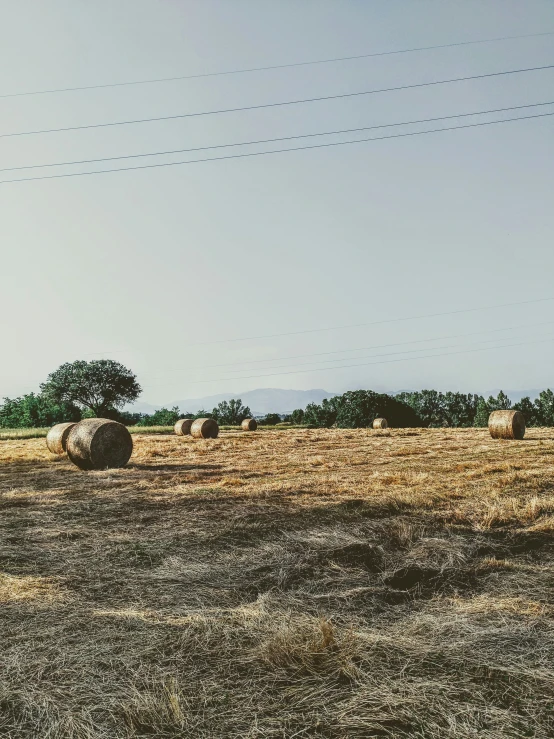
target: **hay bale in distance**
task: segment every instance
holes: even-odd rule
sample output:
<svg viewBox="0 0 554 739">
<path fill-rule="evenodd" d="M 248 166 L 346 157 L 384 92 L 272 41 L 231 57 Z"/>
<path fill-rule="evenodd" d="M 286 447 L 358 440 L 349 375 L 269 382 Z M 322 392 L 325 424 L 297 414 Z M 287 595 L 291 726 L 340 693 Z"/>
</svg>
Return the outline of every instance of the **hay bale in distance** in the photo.
<svg viewBox="0 0 554 739">
<path fill-rule="evenodd" d="M 254 431 L 256 430 L 258 425 L 256 420 L 252 418 L 247 418 L 242 421 L 241 427 L 243 431 Z"/>
<path fill-rule="evenodd" d="M 488 426 L 492 438 L 499 439 L 515 439 L 520 440 L 524 438 L 526 427 L 524 415 L 520 411 L 510 410 L 498 410 L 492 412 L 489 417 Z"/>
<path fill-rule="evenodd" d="M 219 426 L 215 420 L 207 418 L 200 418 L 202 419 L 197 419 L 192 423 L 190 431 L 191 435 L 195 438 L 217 438 L 219 431 Z"/>
<path fill-rule="evenodd" d="M 47 446 L 50 452 L 54 454 L 61 455 L 66 452 L 67 442 L 70 430 L 77 424 L 74 422 L 67 422 L 54 425 L 48 432 L 46 439 Z"/>
<path fill-rule="evenodd" d="M 376 429 L 387 429 L 388 427 L 388 423 L 386 419 L 382 418 L 376 418 L 373 422 L 373 428 Z"/>
<path fill-rule="evenodd" d="M 191 431 L 191 427 L 194 419 L 181 419 L 176 422 L 174 428 L 175 434 L 180 435 L 190 435 Z"/>
<path fill-rule="evenodd" d="M 123 425 L 112 420 L 97 418 L 83 419 L 71 429 L 67 441 L 67 453 L 71 461 L 82 470 L 98 470 L 122 467 L 128 462 L 133 450 L 133 441 L 127 428 Z"/>
</svg>

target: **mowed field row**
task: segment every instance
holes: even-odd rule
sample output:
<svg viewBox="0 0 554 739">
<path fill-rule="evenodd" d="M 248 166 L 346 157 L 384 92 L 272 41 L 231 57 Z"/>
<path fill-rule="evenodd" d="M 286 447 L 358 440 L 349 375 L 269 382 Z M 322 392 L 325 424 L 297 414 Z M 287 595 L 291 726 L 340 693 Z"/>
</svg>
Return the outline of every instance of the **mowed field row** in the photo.
<svg viewBox="0 0 554 739">
<path fill-rule="evenodd" d="M 487 429 L 318 430 L 296 429 L 248 433 L 222 432 L 218 439 L 199 440 L 171 435 L 133 435 L 134 453 L 126 468 L 84 474 L 63 457 L 50 455 L 43 438 L 0 440 L 0 605 L 3 612 L 0 659 L 0 736 L 9 738 L 104 739 L 143 737 L 253 738 L 332 737 L 430 737 L 456 739 L 554 736 L 554 430 L 531 428 L 523 441 L 493 441 Z"/>
<path fill-rule="evenodd" d="M 14 428 L 0 428 L 0 441 L 5 441 L 36 438 L 45 438 L 51 427 L 24 428 L 20 429 Z M 143 435 L 159 434 L 161 435 L 174 434 L 174 426 L 127 426 L 128 431 L 134 435 L 138 434 Z M 276 426 L 271 426 L 258 427 L 258 431 L 281 430 L 296 428 L 293 424 L 283 424 Z M 220 430 L 239 433 L 243 431 L 240 426 L 235 426 L 219 425 Z"/>
</svg>

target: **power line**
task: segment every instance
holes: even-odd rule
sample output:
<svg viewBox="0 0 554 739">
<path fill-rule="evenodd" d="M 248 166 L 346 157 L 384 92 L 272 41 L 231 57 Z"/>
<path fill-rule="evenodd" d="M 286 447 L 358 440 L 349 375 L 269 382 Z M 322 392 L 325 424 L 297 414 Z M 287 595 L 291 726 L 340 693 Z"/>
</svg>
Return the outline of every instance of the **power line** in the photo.
<svg viewBox="0 0 554 739">
<path fill-rule="evenodd" d="M 287 369 L 305 366 L 311 366 L 321 364 L 326 364 L 335 363 L 347 360 L 349 359 L 345 357 L 334 359 L 317 360 L 313 362 L 304 362 L 297 364 L 291 364 L 277 365 L 274 367 L 267 367 L 262 369 Z M 398 351 L 381 354 L 376 354 L 353 357 L 349 360 L 356 360 L 369 359 L 378 357 L 408 354 L 413 354 L 424 351 L 424 348 L 417 348 L 415 349 L 402 349 Z M 458 344 L 451 344 L 445 346 L 431 347 L 430 350 L 435 351 L 445 349 L 456 348 Z M 472 343 L 476 344 L 488 344 L 498 340 L 498 338 L 490 338 Z M 235 372 L 246 371 L 244 370 L 233 370 Z M 548 336 L 553 335 L 548 333 Z"/>
<path fill-rule="evenodd" d="M 412 48 L 379 52 L 375 52 L 349 56 L 299 62 L 281 64 L 196 74 L 129 81 L 70 87 L 0 94 L 0 99 L 7 98 L 70 92 L 88 90 L 101 89 L 152 84 L 175 81 L 233 75 L 314 65 L 357 60 L 367 58 L 403 54 L 456 47 L 531 38 L 554 35 L 554 32 L 542 32 L 538 33 L 500 37 Z"/>
<path fill-rule="evenodd" d="M 530 345 L 543 343 L 543 338 L 537 341 L 524 342 L 491 347 L 485 347 L 476 349 L 426 355 L 418 357 L 413 357 L 379 361 L 359 364 L 345 365 L 338 367 L 328 367 L 315 369 L 268 373 L 260 375 L 256 375 L 197 380 L 189 381 L 194 384 L 213 382 L 220 382 L 232 380 L 258 379 L 260 378 L 312 372 L 318 372 L 376 365 L 408 361 L 412 361 L 430 358 L 435 358 L 486 351 Z M 151 388 L 155 386 L 147 386 Z"/>
<path fill-rule="evenodd" d="M 415 354 L 426 350 L 425 348 L 417 348 L 415 349 L 403 349 L 399 351 L 353 357 L 352 358 L 342 357 L 335 359 L 316 360 L 315 362 L 303 362 L 298 364 L 278 365 L 271 367 L 260 368 L 266 370 L 270 370 L 293 369 L 299 367 L 333 363 L 348 361 L 354 361 L 407 354 Z M 427 350 L 436 351 L 446 349 L 457 348 L 457 343 L 444 346 L 431 347 Z M 480 341 L 474 342 L 474 344 L 488 344 L 500 340 L 497 338 L 490 338 Z M 314 371 L 321 369 L 336 369 L 336 367 L 316 367 Z M 228 371 L 240 372 L 249 371 L 242 368 L 239 370 L 230 370 Z M 210 377 L 202 381 L 209 382 Z M 233 379 L 231 376 L 223 379 Z M 273 375 L 273 373 L 269 373 L 268 377 Z M 262 377 L 266 375 L 258 375 L 258 377 Z M 548 337 L 553 334 L 547 334 Z"/>
<path fill-rule="evenodd" d="M 451 335 L 446 335 L 422 339 L 368 346 L 322 352 L 315 352 L 254 360 L 242 360 L 238 362 L 233 362 L 210 364 L 210 368 L 241 366 L 241 370 L 229 370 L 233 371 L 246 371 L 243 365 L 256 364 L 294 359 L 333 355 L 364 351 L 423 343 L 469 337 L 491 333 L 497 333 L 541 326 L 552 325 L 554 321 L 545 321 L 508 327 Z M 206 370 L 201 364 L 184 368 L 170 368 L 162 371 L 162 373 L 180 372 L 192 370 Z M 108 351 L 83 354 L 83 356 L 109 355 L 127 353 L 128 350 Z M 348 360 L 344 357 L 336 361 Z M 359 359 L 357 356 L 351 359 Z"/>
<path fill-rule="evenodd" d="M 300 335 L 353 328 L 363 327 L 431 318 L 440 317 L 466 313 L 532 304 L 554 301 L 554 296 L 545 298 L 522 301 L 470 308 L 441 312 L 381 320 L 361 323 L 314 329 L 308 329 L 291 332 L 287 332 L 230 339 L 224 339 L 212 341 L 189 344 L 188 347 L 210 345 L 224 343 L 234 343 L 243 341 L 282 337 L 285 336 Z"/>
<path fill-rule="evenodd" d="M 80 130 L 154 122 L 229 113 L 303 104 L 389 92 L 399 91 L 459 82 L 545 70 L 554 68 L 554 64 L 476 75 L 399 86 L 310 98 L 285 101 L 255 105 L 190 113 L 159 117 L 74 126 L 58 128 L 0 134 L 0 138 L 35 135 Z"/>
<path fill-rule="evenodd" d="M 245 360 L 238 362 L 215 364 L 210 364 L 210 368 L 219 367 L 224 367 L 241 366 L 241 369 L 228 371 L 237 372 L 244 371 L 244 365 L 253 364 L 258 364 L 270 362 L 313 357 L 317 357 L 355 352 L 368 351 L 376 349 L 395 347 L 461 338 L 491 333 L 497 333 L 548 325 L 552 325 L 554 321 L 542 322 L 489 330 L 415 340 L 347 349 L 303 354 L 257 360 Z M 164 370 L 165 373 L 170 372 L 180 372 L 192 369 L 206 370 L 204 366 L 197 366 L 182 368 L 176 368 Z M 319 360 L 324 362 L 331 361 L 345 361 L 348 357 L 343 357 L 333 360 Z M 424 348 L 415 351 L 424 351 Z M 359 357 L 354 357 L 351 359 L 359 359 Z M 489 339 L 490 342 L 496 339 Z"/>
<path fill-rule="evenodd" d="M 339 350 L 292 355 L 253 360 L 242 360 L 238 362 L 233 362 L 210 364 L 210 367 L 226 367 L 250 364 L 257 364 L 292 359 L 339 354 L 400 346 L 466 337 L 491 333 L 496 333 L 540 326 L 551 325 L 554 321 L 546 321 L 529 324 L 522 324 L 515 326 L 459 334 L 434 337 L 423 339 L 352 348 Z M 131 350 L 104 350 L 106 351 L 81 354 L 81 356 L 100 356 L 127 353 Z M 162 371 L 163 373 L 187 371 L 191 369 L 206 369 L 201 365 L 196 365 L 183 368 L 170 368 Z"/>
<path fill-rule="evenodd" d="M 346 129 L 297 135 L 259 140 L 255 140 L 199 147 L 171 150 L 80 160 L 0 168 L 0 172 L 15 171 L 41 168 L 70 166 L 146 157 L 150 157 L 234 147 L 272 143 L 283 141 L 351 133 L 385 128 L 420 124 L 438 121 L 524 109 L 554 105 L 554 101 L 543 102 L 470 112 L 430 118 Z"/>
<path fill-rule="evenodd" d="M 17 178 L 6 180 L 0 180 L 0 185 L 10 183 L 25 182 L 95 175 L 126 171 L 132 171 L 176 166 L 245 158 L 313 149 L 317 149 L 333 147 L 414 136 L 418 136 L 448 131 L 466 129 L 524 120 L 536 119 L 554 115 L 554 112 L 526 116 L 522 116 L 504 119 L 427 130 L 345 141 L 326 143 L 297 147 L 277 149 L 259 152 L 253 152 L 200 159 L 142 165 L 131 167 L 121 167 L 102 170 L 69 173 L 23 178 Z"/>
</svg>

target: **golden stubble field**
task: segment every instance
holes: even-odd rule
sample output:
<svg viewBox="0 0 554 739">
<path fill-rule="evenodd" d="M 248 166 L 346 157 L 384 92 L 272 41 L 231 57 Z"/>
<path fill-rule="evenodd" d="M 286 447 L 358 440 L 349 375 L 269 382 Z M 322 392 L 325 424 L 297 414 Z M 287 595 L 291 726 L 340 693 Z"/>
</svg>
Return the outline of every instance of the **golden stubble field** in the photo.
<svg viewBox="0 0 554 739">
<path fill-rule="evenodd" d="M 47 451 L 44 439 L 0 441 L 0 737 L 84 739 L 146 737 L 243 738 L 447 737 L 452 739 L 554 736 L 554 429 L 530 429 L 524 441 L 493 441 L 486 430 L 294 430 L 223 434 L 216 440 L 134 435 L 135 450 L 128 468 L 86 474 Z"/>
</svg>

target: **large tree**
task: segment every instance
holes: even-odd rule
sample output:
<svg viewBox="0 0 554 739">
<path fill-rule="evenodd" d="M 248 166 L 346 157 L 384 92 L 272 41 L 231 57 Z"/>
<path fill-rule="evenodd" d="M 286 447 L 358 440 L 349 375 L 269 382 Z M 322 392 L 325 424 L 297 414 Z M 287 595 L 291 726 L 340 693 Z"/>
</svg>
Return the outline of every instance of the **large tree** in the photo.
<svg viewBox="0 0 554 739">
<path fill-rule="evenodd" d="M 58 403 L 66 402 L 75 404 L 81 408 L 91 410 L 95 416 L 101 417 L 113 409 L 117 409 L 137 399 L 141 392 L 141 388 L 132 372 L 121 364 L 113 360 L 95 360 L 88 362 L 83 360 L 64 364 L 54 372 L 50 374 L 46 382 L 41 385 L 43 395 Z"/>
</svg>

